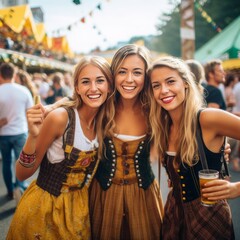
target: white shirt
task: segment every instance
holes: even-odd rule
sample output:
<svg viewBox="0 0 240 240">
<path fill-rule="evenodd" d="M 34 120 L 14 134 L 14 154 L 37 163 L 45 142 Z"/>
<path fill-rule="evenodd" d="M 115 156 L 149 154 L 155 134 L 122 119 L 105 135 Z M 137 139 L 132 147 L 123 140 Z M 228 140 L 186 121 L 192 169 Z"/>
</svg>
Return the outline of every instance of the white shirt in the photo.
<svg viewBox="0 0 240 240">
<path fill-rule="evenodd" d="M 22 134 L 27 132 L 28 130 L 26 115 L 27 109 L 33 106 L 33 101 L 32 96 L 29 90 L 25 87 L 15 83 L 4 83 L 0 85 L 0 118 L 6 118 L 8 123 L 0 128 L 0 136 L 10 136 Z"/>
<path fill-rule="evenodd" d="M 240 82 L 239 82 L 236 84 L 235 85 L 233 89 L 233 92 L 235 96 L 236 102 L 236 104 L 233 108 L 233 112 L 240 112 Z"/>
<path fill-rule="evenodd" d="M 97 136 L 92 141 L 87 138 L 84 134 L 82 130 L 78 113 L 76 109 L 74 109 L 76 119 L 75 124 L 75 130 L 73 146 L 78 149 L 82 151 L 89 151 L 94 149 L 98 147 L 98 143 Z M 54 141 L 48 150 L 47 154 L 48 160 L 52 163 L 58 163 L 64 160 L 64 151 L 62 147 L 63 145 L 63 136 L 60 137 Z"/>
</svg>

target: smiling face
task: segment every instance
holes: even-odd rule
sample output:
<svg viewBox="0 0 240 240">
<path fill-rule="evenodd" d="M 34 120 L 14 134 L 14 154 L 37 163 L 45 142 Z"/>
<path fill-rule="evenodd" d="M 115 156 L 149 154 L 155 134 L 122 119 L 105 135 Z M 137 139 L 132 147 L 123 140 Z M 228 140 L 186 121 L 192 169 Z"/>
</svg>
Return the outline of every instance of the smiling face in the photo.
<svg viewBox="0 0 240 240">
<path fill-rule="evenodd" d="M 166 67 L 156 67 L 151 73 L 151 83 L 154 96 L 154 97 L 158 104 L 162 107 L 167 111 L 173 111 L 180 108 L 185 99 L 185 89 L 188 87 L 179 75 L 178 72 L 170 68 Z"/>
<path fill-rule="evenodd" d="M 130 55 L 124 60 L 117 72 L 115 76 L 115 81 L 116 87 L 118 91 L 123 99 L 136 99 L 142 90 L 144 86 L 145 74 L 145 65 L 143 59 L 137 55 Z"/>
<path fill-rule="evenodd" d="M 83 68 L 80 73 L 78 79 L 78 83 L 76 87 L 76 91 L 80 96 L 84 105 L 88 107 L 95 108 L 99 108 L 105 101 L 107 97 L 107 95 L 109 91 L 107 79 L 99 68 L 91 64 L 89 64 Z"/>
</svg>

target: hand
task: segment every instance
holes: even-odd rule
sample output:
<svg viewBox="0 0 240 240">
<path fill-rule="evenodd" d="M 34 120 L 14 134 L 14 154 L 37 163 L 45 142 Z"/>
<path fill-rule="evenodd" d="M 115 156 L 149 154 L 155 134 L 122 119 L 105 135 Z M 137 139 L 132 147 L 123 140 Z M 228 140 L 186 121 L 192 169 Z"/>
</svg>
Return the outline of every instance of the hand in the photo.
<svg viewBox="0 0 240 240">
<path fill-rule="evenodd" d="M 218 179 L 220 180 L 214 180 L 209 182 L 205 184 L 203 189 L 202 190 L 203 196 L 209 199 L 210 200 L 214 200 L 231 199 L 240 196 L 240 182 L 238 182 L 232 183 L 226 180 L 222 180 Z"/>
<path fill-rule="evenodd" d="M 229 162 L 229 156 L 231 152 L 230 144 L 228 142 L 225 144 L 224 153 L 224 159 L 225 159 L 228 164 Z"/>
<path fill-rule="evenodd" d="M 6 118 L 1 118 L 0 121 L 0 127 L 1 127 L 7 124 L 8 122 Z"/>
<path fill-rule="evenodd" d="M 29 135 L 31 135 L 33 137 L 37 137 L 40 131 L 41 127 L 43 123 L 44 117 L 44 111 L 45 111 L 43 106 L 40 102 L 40 104 L 35 105 L 27 110 L 27 115 L 28 127 Z"/>
</svg>

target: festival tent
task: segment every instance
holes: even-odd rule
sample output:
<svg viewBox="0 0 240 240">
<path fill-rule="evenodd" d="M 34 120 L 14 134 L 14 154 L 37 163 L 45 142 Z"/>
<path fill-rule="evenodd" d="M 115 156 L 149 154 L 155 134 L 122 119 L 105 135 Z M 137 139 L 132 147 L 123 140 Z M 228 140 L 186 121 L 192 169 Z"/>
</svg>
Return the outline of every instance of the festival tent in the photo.
<svg viewBox="0 0 240 240">
<path fill-rule="evenodd" d="M 9 37 L 13 40 L 16 40 L 20 42 L 23 40 L 27 43 L 37 47 L 40 43 L 47 49 L 56 50 L 53 43 L 55 40 L 55 38 L 51 38 L 46 35 L 45 28 L 43 23 L 35 23 L 33 17 L 31 10 L 29 5 L 21 5 L 19 6 L 13 6 L 1 9 L 0 10 L 0 32 L 4 37 Z M 63 45 L 57 46 L 57 50 L 69 55 L 70 56 L 74 56 L 70 48 L 66 39 L 62 41 Z"/>
<path fill-rule="evenodd" d="M 222 59 L 223 61 L 223 65 L 225 69 L 240 68 L 240 16 L 237 18 L 222 31 L 219 33 L 208 42 L 195 52 L 195 59 L 198 60 L 203 63 L 208 62 L 206 61 L 218 58 L 216 59 Z"/>
<path fill-rule="evenodd" d="M 30 7 L 27 5 L 22 5 L 18 6 L 15 6 L 2 9 L 0 9 L 0 17 L 2 21 L 0 23 L 0 27 L 4 27 L 4 24 L 8 27 L 14 32 L 19 34 L 20 32 L 23 37 L 34 37 L 35 40 L 38 44 L 42 41 L 45 34 L 45 30 L 44 25 L 43 23 L 35 24 Z"/>
</svg>

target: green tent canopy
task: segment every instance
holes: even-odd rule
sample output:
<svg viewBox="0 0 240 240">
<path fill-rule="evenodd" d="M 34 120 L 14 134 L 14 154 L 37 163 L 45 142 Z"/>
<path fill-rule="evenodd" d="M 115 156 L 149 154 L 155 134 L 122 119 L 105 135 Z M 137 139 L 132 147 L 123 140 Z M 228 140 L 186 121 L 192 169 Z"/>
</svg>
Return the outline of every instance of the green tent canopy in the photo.
<svg viewBox="0 0 240 240">
<path fill-rule="evenodd" d="M 240 62 L 240 16 L 237 18 L 222 31 L 219 33 L 199 49 L 196 51 L 195 55 L 195 59 L 203 63 L 210 60 L 218 58 L 219 59 L 225 60 L 230 59 L 238 59 Z"/>
</svg>

